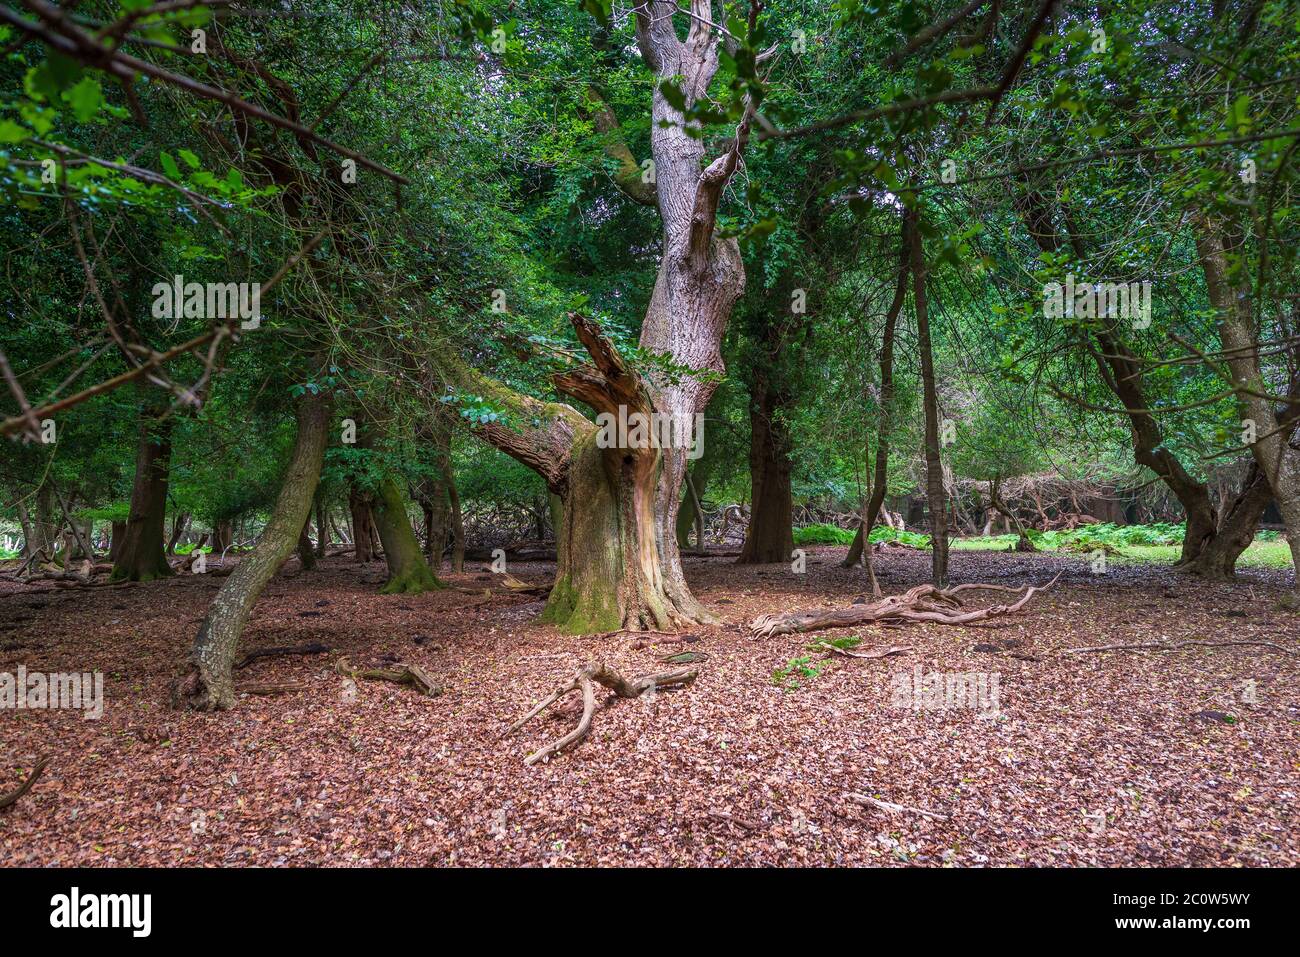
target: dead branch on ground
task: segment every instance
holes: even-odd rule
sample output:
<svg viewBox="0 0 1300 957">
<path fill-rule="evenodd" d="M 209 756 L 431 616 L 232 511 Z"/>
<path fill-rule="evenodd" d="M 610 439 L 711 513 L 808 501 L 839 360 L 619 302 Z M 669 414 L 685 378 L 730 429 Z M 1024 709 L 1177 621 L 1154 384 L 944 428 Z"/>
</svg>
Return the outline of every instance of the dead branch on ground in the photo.
<svg viewBox="0 0 1300 957">
<path fill-rule="evenodd" d="M 38 761 L 22 784 L 15 790 L 7 794 L 0 795 L 0 809 L 6 808 L 14 804 L 26 794 L 42 774 L 52 758 L 47 756 Z"/>
<path fill-rule="evenodd" d="M 1025 586 L 1019 589 L 996 585 L 973 583 L 942 590 L 928 583 L 914 587 L 902 595 L 889 596 L 878 602 L 853 605 L 843 608 L 766 615 L 756 618 L 751 625 L 751 638 L 765 638 L 780 634 L 799 633 L 874 623 L 931 622 L 949 625 L 961 625 L 1017 612 L 1024 608 L 1035 594 L 1051 588 L 1059 578 L 1059 574 L 1044 586 Z M 961 612 L 962 602 L 958 595 L 963 592 L 976 590 L 1003 591 L 1021 595 L 1020 599 L 1009 605 L 998 605 Z"/>
<path fill-rule="evenodd" d="M 580 690 L 583 698 L 583 713 L 576 728 L 566 735 L 528 756 L 524 763 L 531 765 L 557 754 L 581 742 L 589 732 L 596 705 L 595 683 L 610 689 L 619 698 L 636 698 L 660 688 L 686 686 L 692 684 L 698 675 L 698 670 L 686 669 L 654 675 L 648 675 L 629 681 L 617 671 L 601 662 L 592 662 L 582 669 L 569 681 L 560 687 L 507 729 L 500 737 L 505 737 L 517 731 L 525 724 L 571 691 Z"/>
<path fill-rule="evenodd" d="M 318 642 L 313 642 L 295 646 L 275 646 L 252 649 L 243 655 L 233 666 L 237 670 L 245 667 L 255 660 L 266 657 L 293 655 L 306 655 L 330 652 L 330 647 Z"/>
<path fill-rule="evenodd" d="M 423 695 L 434 697 L 441 695 L 444 689 L 435 681 L 418 665 L 406 663 L 400 663 L 391 668 L 354 669 L 346 657 L 341 657 L 336 661 L 334 670 L 341 675 L 355 679 L 380 680 L 410 686 Z"/>
</svg>

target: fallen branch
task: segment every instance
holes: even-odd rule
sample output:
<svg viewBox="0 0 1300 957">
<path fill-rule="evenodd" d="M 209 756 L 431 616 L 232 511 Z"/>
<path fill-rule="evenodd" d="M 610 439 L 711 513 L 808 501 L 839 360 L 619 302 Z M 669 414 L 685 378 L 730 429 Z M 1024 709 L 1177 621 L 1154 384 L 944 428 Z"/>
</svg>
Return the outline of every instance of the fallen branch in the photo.
<svg viewBox="0 0 1300 957">
<path fill-rule="evenodd" d="M 1092 652 L 1138 650 L 1151 650 L 1172 651 L 1191 646 L 1208 647 L 1252 646 L 1263 646 L 1275 649 L 1284 653 L 1294 655 L 1296 651 L 1275 643 L 1261 640 L 1245 640 L 1216 642 L 1190 640 L 1174 643 L 1169 643 L 1154 641 L 1129 644 L 1117 644 L 1063 649 L 1063 654 L 1074 654 Z"/>
<path fill-rule="evenodd" d="M 336 661 L 334 669 L 337 673 L 354 679 L 377 680 L 387 681 L 403 685 L 409 685 L 422 694 L 432 698 L 442 694 L 443 688 L 428 675 L 419 665 L 400 663 L 392 668 L 354 669 L 346 657 L 341 657 Z"/>
<path fill-rule="evenodd" d="M 855 793 L 849 793 L 846 798 L 855 803 L 880 809 L 892 813 L 906 812 L 920 815 L 935 820 L 949 820 L 952 815 L 934 812 L 881 800 L 867 795 Z"/>
<path fill-rule="evenodd" d="M 299 682 L 271 683 L 252 683 L 236 687 L 235 694 L 242 694 L 266 696 L 301 692 L 309 690 L 312 686 L 311 682 L 301 681 Z"/>
<path fill-rule="evenodd" d="M 38 761 L 22 784 L 15 790 L 7 794 L 0 796 L 0 809 L 4 809 L 15 803 L 27 793 L 42 774 L 51 760 L 49 756 Z"/>
<path fill-rule="evenodd" d="M 838 655 L 851 658 L 870 659 L 877 659 L 910 652 L 913 646 L 888 646 L 862 651 L 849 648 L 842 648 L 829 641 L 822 640 L 814 643 L 808 647 L 825 651 L 830 655 Z"/>
<path fill-rule="evenodd" d="M 234 669 L 242 669 L 255 660 L 266 657 L 289 655 L 304 655 L 325 653 L 331 651 L 329 646 L 316 642 L 293 646 L 284 646 L 268 647 L 253 649 L 243 655 L 234 665 Z"/>
<path fill-rule="evenodd" d="M 995 585 L 973 583 L 942 590 L 928 583 L 914 587 L 902 595 L 889 596 L 878 602 L 853 605 L 843 608 L 759 616 L 751 625 L 751 638 L 765 638 L 780 634 L 799 633 L 873 623 L 933 622 L 949 625 L 962 625 L 1020 611 L 1035 594 L 1050 589 L 1059 578 L 1059 574 L 1044 586 L 1028 586 L 1018 589 Z M 963 603 L 957 596 L 963 592 L 977 590 L 1005 591 L 1024 594 L 1011 605 L 999 605 L 968 611 L 959 611 Z"/>
<path fill-rule="evenodd" d="M 594 684 L 599 684 L 611 690 L 620 698 L 634 698 L 663 687 L 686 686 L 692 684 L 698 675 L 697 669 L 681 670 L 655 675 L 648 675 L 629 681 L 615 670 L 600 662 L 592 662 L 582 669 L 571 680 L 560 687 L 507 729 L 500 737 L 504 738 L 517 731 L 525 724 L 571 691 L 580 690 L 583 698 L 583 713 L 576 728 L 568 734 L 528 756 L 524 763 L 531 765 L 557 754 L 581 742 L 589 732 L 596 705 Z"/>
</svg>

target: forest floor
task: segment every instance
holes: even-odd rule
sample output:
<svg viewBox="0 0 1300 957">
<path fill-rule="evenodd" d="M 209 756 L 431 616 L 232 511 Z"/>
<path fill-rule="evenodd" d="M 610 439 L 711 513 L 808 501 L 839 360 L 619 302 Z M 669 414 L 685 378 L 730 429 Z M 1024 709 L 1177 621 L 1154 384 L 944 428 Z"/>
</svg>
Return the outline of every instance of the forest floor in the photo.
<svg viewBox="0 0 1300 957">
<path fill-rule="evenodd" d="M 1300 619 L 1274 610 L 1288 573 L 1251 568 L 1234 584 L 1195 583 L 1157 565 L 1113 565 L 1106 576 L 1092 576 L 1086 556 L 955 552 L 954 581 L 1041 583 L 1063 570 L 1060 583 L 1015 616 L 971 626 L 865 627 L 752 641 L 747 626 L 758 613 L 847 604 L 863 594 L 863 571 L 838 567 L 844 548 L 810 548 L 805 576 L 784 565 L 738 567 L 728 557 L 687 559 L 687 576 L 698 597 L 722 620 L 670 642 L 662 636 L 572 637 L 534 623 L 542 602 L 506 591 L 480 567 L 451 578 L 462 587 L 493 588 L 492 601 L 454 589 L 414 597 L 378 595 L 384 567 L 331 559 L 305 574 L 291 561 L 256 607 L 244 648 L 323 642 L 325 655 L 261 658 L 236 674 L 240 683 L 305 682 L 308 690 L 279 696 L 244 696 L 233 711 L 213 715 L 173 712 L 167 694 L 220 579 L 198 575 L 121 588 L 0 585 L 0 671 L 104 671 L 106 707 L 99 721 L 72 711 L 0 711 L 0 792 L 9 791 L 40 756 L 53 759 L 31 791 L 0 815 L 0 865 L 1300 865 Z M 600 658 L 631 676 L 674 668 L 657 659 L 683 650 L 706 656 L 694 686 L 632 701 L 600 698 L 591 734 L 576 750 L 527 767 L 523 757 L 576 724 L 576 695 L 504 739 L 502 731 L 586 662 Z M 912 709 L 894 695 L 918 670 L 998 676 L 998 709 Z M 447 686 L 438 698 L 385 682 L 360 681 L 355 691 L 330 667 L 340 654 L 359 667 L 414 661 Z M 1251 639 L 1279 643 L 1291 654 L 1260 645 L 1066 655 L 1064 649 L 1115 642 Z M 878 557 L 882 588 L 888 595 L 926 580 L 929 553 L 898 550 Z M 806 647 L 815 637 L 861 636 L 861 648 L 904 644 L 910 652 L 882 659 L 824 658 Z M 525 581 L 547 582 L 554 566 L 518 564 L 509 571 Z M 896 811 L 851 800 L 855 792 L 908 808 Z"/>
</svg>

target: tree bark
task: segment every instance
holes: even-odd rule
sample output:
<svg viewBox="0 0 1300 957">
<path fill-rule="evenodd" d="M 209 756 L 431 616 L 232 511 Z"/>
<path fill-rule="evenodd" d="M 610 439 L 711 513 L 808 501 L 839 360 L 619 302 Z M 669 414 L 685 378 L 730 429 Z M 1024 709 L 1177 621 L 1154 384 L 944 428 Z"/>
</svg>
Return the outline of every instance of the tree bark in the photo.
<svg viewBox="0 0 1300 957">
<path fill-rule="evenodd" d="M 781 416 L 790 398 L 776 387 L 766 373 L 758 372 L 751 393 L 750 410 L 751 432 L 750 465 L 752 497 L 751 517 L 737 564 L 762 564 L 788 562 L 793 552 L 791 468 L 790 455 L 791 444 L 788 425 Z"/>
<path fill-rule="evenodd" d="M 934 371 L 926 292 L 927 273 L 921 236 L 916 215 L 905 225 L 910 249 L 909 263 L 913 281 L 913 299 L 917 325 L 924 404 L 926 479 L 932 554 L 932 585 L 938 589 L 946 589 L 948 581 L 948 550 L 946 497 L 940 447 L 937 391 Z"/>
<path fill-rule="evenodd" d="M 1256 462 L 1252 461 L 1241 490 L 1234 500 L 1222 509 L 1222 515 L 1216 535 L 1207 542 L 1195 559 L 1181 566 L 1180 570 L 1190 575 L 1213 580 L 1230 580 L 1236 577 L 1236 562 L 1253 541 L 1262 515 L 1273 498 L 1272 490 Z"/>
<path fill-rule="evenodd" d="M 381 594 L 416 594 L 444 587 L 431 570 L 425 559 L 412 527 L 406 507 L 406 497 L 393 476 L 387 476 L 380 484 L 373 511 L 375 526 L 381 539 L 390 578 L 381 589 Z"/>
<path fill-rule="evenodd" d="M 268 582 L 292 552 L 310 512 L 313 495 L 320 476 L 329 421 L 329 403 L 322 394 L 307 392 L 300 398 L 297 410 L 297 438 L 284 480 L 270 518 L 256 547 L 238 563 L 219 591 L 198 631 L 187 674 L 178 680 L 173 690 L 173 704 L 197 710 L 215 710 L 233 707 L 235 701 L 232 668 L 238 643 L 253 607 Z"/>
<path fill-rule="evenodd" d="M 315 553 L 317 558 L 324 558 L 329 542 L 329 532 L 328 509 L 325 497 L 318 486 L 315 498 L 315 518 L 317 534 Z"/>
<path fill-rule="evenodd" d="M 168 541 L 166 552 L 167 556 L 174 556 L 176 552 L 176 548 L 181 538 L 186 532 L 190 519 L 189 513 L 177 511 L 174 516 L 171 536 Z"/>
<path fill-rule="evenodd" d="M 141 417 L 134 482 L 129 516 L 120 552 L 111 574 L 111 580 L 147 581 L 172 576 L 165 549 L 165 517 L 171 448 L 170 439 L 172 427 L 172 419 L 148 414 Z"/>
<path fill-rule="evenodd" d="M 349 491 L 349 508 L 351 513 L 355 561 L 364 564 L 373 560 L 372 543 L 372 513 L 369 497 L 353 486 Z"/>
<path fill-rule="evenodd" d="M 308 532 L 310 521 L 310 516 L 304 523 L 300 531 L 297 543 L 297 552 L 302 570 L 311 571 L 316 567 L 317 561 L 312 541 Z M 310 508 L 307 513 L 310 515 Z"/>
</svg>

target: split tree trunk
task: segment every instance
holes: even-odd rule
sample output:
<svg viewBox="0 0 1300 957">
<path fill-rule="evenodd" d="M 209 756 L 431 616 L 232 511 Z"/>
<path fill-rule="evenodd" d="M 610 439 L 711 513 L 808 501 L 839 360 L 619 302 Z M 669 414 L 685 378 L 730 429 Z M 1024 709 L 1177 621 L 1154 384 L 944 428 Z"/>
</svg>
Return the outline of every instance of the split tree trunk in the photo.
<svg viewBox="0 0 1300 957">
<path fill-rule="evenodd" d="M 227 709 L 235 704 L 232 669 L 238 642 L 254 606 L 264 588 L 294 548 L 310 512 L 313 495 L 319 479 L 327 437 L 330 404 L 322 394 L 307 392 L 300 398 L 297 410 L 297 438 L 280 492 L 270 518 L 255 549 L 240 561 L 218 592 L 197 634 L 188 673 L 178 680 L 172 692 L 175 706 L 203 710 Z"/>
<path fill-rule="evenodd" d="M 140 424 L 134 482 L 129 515 L 120 551 L 111 575 L 112 580 L 147 581 L 172 576 L 165 549 L 165 518 L 171 449 L 170 440 L 172 425 L 171 419 L 144 415 Z"/>
<path fill-rule="evenodd" d="M 1268 505 L 1273 499 L 1273 492 L 1256 462 L 1252 462 L 1240 492 L 1233 501 L 1224 507 L 1216 536 L 1207 542 L 1195 559 L 1181 566 L 1180 570 L 1190 575 L 1213 580 L 1230 580 L 1236 577 L 1236 562 L 1253 541 L 1260 521 Z"/>
</svg>

